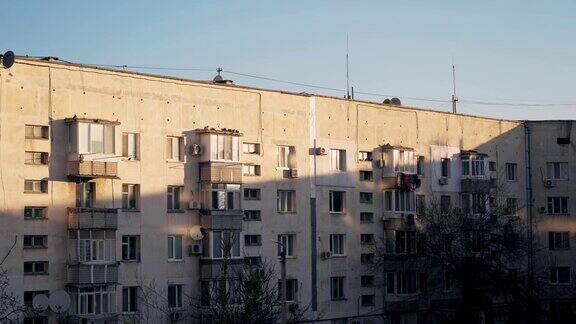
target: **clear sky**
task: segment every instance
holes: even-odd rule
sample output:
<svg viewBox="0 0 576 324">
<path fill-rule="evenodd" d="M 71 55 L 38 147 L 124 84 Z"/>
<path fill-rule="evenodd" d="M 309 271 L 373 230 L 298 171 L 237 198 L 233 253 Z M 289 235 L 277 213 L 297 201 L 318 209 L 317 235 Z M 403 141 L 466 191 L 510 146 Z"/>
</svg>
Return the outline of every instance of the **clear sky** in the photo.
<svg viewBox="0 0 576 324">
<path fill-rule="evenodd" d="M 339 89 L 346 88 L 345 69 L 346 37 L 349 37 L 350 81 L 357 91 L 399 96 L 406 105 L 451 111 L 450 103 L 406 99 L 415 98 L 450 100 L 452 85 L 451 62 L 454 57 L 457 73 L 457 93 L 461 100 L 459 112 L 515 119 L 576 119 L 576 1 L 559 0 L 547 1 L 514 0 L 454 1 L 209 1 L 126 1 L 110 0 L 88 1 L 3 1 L 0 12 L 0 51 L 13 50 L 17 55 L 54 56 L 73 62 L 141 66 L 201 68 L 210 71 L 145 71 L 155 73 L 176 75 L 196 79 L 212 79 L 216 66 L 222 66 L 225 70 Z M 342 92 L 309 88 L 223 73 L 238 84 L 343 96 Z M 384 98 L 358 94 L 355 98 L 378 101 Z M 508 105 L 480 105 L 473 101 L 512 104 Z"/>
</svg>

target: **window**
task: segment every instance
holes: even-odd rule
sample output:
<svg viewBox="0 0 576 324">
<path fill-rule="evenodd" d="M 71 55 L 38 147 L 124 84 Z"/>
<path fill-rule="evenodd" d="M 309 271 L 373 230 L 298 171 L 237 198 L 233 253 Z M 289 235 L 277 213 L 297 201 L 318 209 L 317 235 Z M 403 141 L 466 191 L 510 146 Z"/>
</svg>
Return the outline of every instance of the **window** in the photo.
<svg viewBox="0 0 576 324">
<path fill-rule="evenodd" d="M 331 285 L 331 299 L 334 300 L 344 299 L 345 298 L 344 289 L 344 283 L 345 277 L 331 277 L 330 283 Z"/>
<path fill-rule="evenodd" d="M 283 169 L 288 169 L 293 168 L 294 163 L 293 158 L 294 160 L 295 148 L 292 146 L 278 146 L 278 168 Z"/>
<path fill-rule="evenodd" d="M 418 214 L 422 215 L 425 213 L 426 207 L 426 202 L 425 195 L 416 195 L 416 210 Z"/>
<path fill-rule="evenodd" d="M 517 164 L 515 163 L 506 163 L 506 179 L 509 181 L 516 181 L 518 180 L 517 175 Z"/>
<path fill-rule="evenodd" d="M 75 307 L 78 315 L 85 315 L 108 314 L 116 312 L 116 293 L 115 291 L 116 287 L 112 286 L 104 286 L 100 287 L 88 287 L 79 289 L 78 298 L 72 298 L 73 302 L 76 303 Z"/>
<path fill-rule="evenodd" d="M 487 200 L 485 194 L 473 193 L 475 194 L 461 194 L 461 207 L 463 212 L 466 213 L 480 214 L 486 212 L 486 206 Z"/>
<path fill-rule="evenodd" d="M 330 237 L 330 251 L 333 257 L 334 256 L 345 256 L 345 235 L 343 234 L 331 234 Z"/>
<path fill-rule="evenodd" d="M 78 153 L 83 154 L 97 154 L 95 153 L 111 154 L 115 154 L 115 140 L 114 138 L 115 126 L 110 124 L 104 125 L 105 124 L 85 123 L 78 123 Z"/>
<path fill-rule="evenodd" d="M 247 200 L 260 200 L 261 198 L 261 189 L 248 188 L 244 188 L 244 199 Z"/>
<path fill-rule="evenodd" d="M 286 253 L 286 257 L 294 257 L 295 234 L 279 234 L 278 236 L 278 240 L 281 244 L 278 245 L 278 256 L 280 256 L 282 249 L 286 249 L 285 251 Z"/>
<path fill-rule="evenodd" d="M 550 274 L 550 283 L 553 284 L 569 284 L 571 281 L 571 271 L 570 267 L 551 267 L 549 268 Z"/>
<path fill-rule="evenodd" d="M 359 151 L 358 156 L 358 160 L 361 161 L 371 161 L 373 160 L 372 156 L 372 152 L 368 151 Z"/>
<path fill-rule="evenodd" d="M 36 165 L 44 165 L 48 164 L 48 153 L 44 152 L 38 152 L 26 151 L 25 154 L 25 164 Z"/>
<path fill-rule="evenodd" d="M 450 166 L 450 158 L 442 158 L 441 161 L 441 175 L 442 177 L 449 178 L 451 173 Z"/>
<path fill-rule="evenodd" d="M 399 271 L 397 272 L 390 272 L 386 273 L 386 290 L 388 294 L 413 294 L 418 292 L 422 292 L 426 290 L 426 278 L 425 274 L 414 272 L 416 271 Z"/>
<path fill-rule="evenodd" d="M 210 208 L 213 210 L 240 210 L 240 185 L 234 184 L 208 184 L 208 188 L 210 188 L 210 197 L 211 203 Z"/>
<path fill-rule="evenodd" d="M 244 262 L 245 266 L 252 267 L 257 267 L 262 265 L 262 260 L 260 256 L 255 256 L 257 257 L 244 257 Z"/>
<path fill-rule="evenodd" d="M 369 192 L 360 192 L 360 203 L 368 204 L 372 204 L 373 202 L 373 193 Z"/>
<path fill-rule="evenodd" d="M 140 186 L 137 184 L 122 184 L 122 208 L 127 210 L 131 209 L 134 210 L 138 209 L 139 201 L 139 195 L 140 189 L 139 191 Z"/>
<path fill-rule="evenodd" d="M 177 308 L 182 308 L 182 285 L 168 285 L 168 307 L 172 309 Z"/>
<path fill-rule="evenodd" d="M 260 144 L 254 143 L 245 143 L 247 142 L 243 143 L 243 153 L 246 154 L 259 154 L 260 152 Z"/>
<path fill-rule="evenodd" d="M 212 233 L 213 259 L 221 259 L 225 257 L 238 258 L 240 257 L 240 232 L 232 231 L 213 231 Z"/>
<path fill-rule="evenodd" d="M 568 180 L 568 163 L 566 162 L 548 162 L 546 165 L 546 176 L 547 180 Z"/>
<path fill-rule="evenodd" d="M 171 235 L 169 236 L 168 237 L 168 261 L 182 260 L 182 236 L 180 235 Z"/>
<path fill-rule="evenodd" d="M 137 312 L 138 310 L 138 287 L 123 287 L 122 292 L 123 298 L 122 311 L 125 313 L 130 313 Z"/>
<path fill-rule="evenodd" d="M 286 279 L 286 288 L 287 286 L 286 295 L 286 301 L 289 302 L 295 302 L 297 299 L 297 294 L 298 284 L 297 279 Z M 278 280 L 278 298 L 281 298 L 282 294 L 282 282 Z"/>
<path fill-rule="evenodd" d="M 131 160 L 137 160 L 139 157 L 139 134 L 135 133 L 123 133 L 122 136 L 123 146 L 123 151 L 122 155 L 127 158 Z M 177 158 L 180 158 L 179 154 Z M 167 146 L 168 149 L 168 143 Z M 172 148 L 171 151 L 172 154 Z M 173 155 L 168 155 L 171 156 Z"/>
<path fill-rule="evenodd" d="M 95 183 L 91 182 L 81 182 L 76 184 L 76 207 L 83 208 L 91 208 L 94 206 L 95 196 Z"/>
<path fill-rule="evenodd" d="M 33 261 L 29 262 L 24 262 L 24 275 L 47 275 L 48 273 L 48 261 Z"/>
<path fill-rule="evenodd" d="M 362 275 L 361 278 L 361 287 L 370 287 L 374 286 L 374 276 L 372 275 Z"/>
<path fill-rule="evenodd" d="M 77 240 L 78 262 L 104 261 L 115 261 L 116 259 L 115 253 L 116 237 L 115 231 L 89 230 L 81 230 L 79 233 L 75 232 L 70 232 L 69 235 L 72 240 Z"/>
<path fill-rule="evenodd" d="M 369 294 L 371 295 L 362 295 L 361 298 L 361 305 L 364 307 L 370 306 L 374 306 L 375 304 L 375 295 L 373 294 Z"/>
<path fill-rule="evenodd" d="M 329 211 L 333 213 L 343 213 L 345 209 L 345 192 L 341 191 L 330 191 L 329 194 Z"/>
<path fill-rule="evenodd" d="M 259 176 L 261 173 L 261 169 L 260 165 L 248 164 L 244 164 L 243 167 L 243 175 L 246 176 Z"/>
<path fill-rule="evenodd" d="M 515 215 L 518 210 L 518 199 L 516 198 L 507 198 L 506 201 L 506 209 L 505 211 L 507 215 Z"/>
<path fill-rule="evenodd" d="M 375 242 L 374 238 L 374 234 L 361 234 L 361 244 L 374 244 Z"/>
<path fill-rule="evenodd" d="M 568 214 L 568 197 L 548 197 L 547 200 L 547 210 L 548 214 Z"/>
<path fill-rule="evenodd" d="M 452 291 L 453 283 L 454 279 L 451 273 L 447 271 L 443 271 L 442 283 L 443 285 L 443 291 Z"/>
<path fill-rule="evenodd" d="M 122 238 L 122 260 L 127 261 L 140 261 L 140 235 L 123 235 Z"/>
<path fill-rule="evenodd" d="M 451 206 L 451 196 L 445 195 L 441 195 L 440 200 L 440 208 L 441 212 L 445 214 L 449 213 L 452 207 Z"/>
<path fill-rule="evenodd" d="M 411 191 L 393 190 L 388 190 L 384 192 L 384 206 L 386 211 L 405 212 L 415 212 L 415 193 Z"/>
<path fill-rule="evenodd" d="M 27 193 L 47 193 L 48 189 L 48 181 L 46 180 L 25 180 L 24 185 L 24 192 Z"/>
<path fill-rule="evenodd" d="M 414 231 L 395 231 L 395 252 L 398 254 L 415 254 L 417 249 L 417 233 Z"/>
<path fill-rule="evenodd" d="M 261 211 L 259 210 L 244 210 L 244 220 L 247 221 L 260 221 L 261 219 Z"/>
<path fill-rule="evenodd" d="M 25 206 L 24 209 L 24 219 L 46 219 L 47 217 L 47 209 L 48 208 L 44 207 Z"/>
<path fill-rule="evenodd" d="M 278 212 L 295 212 L 295 191 L 291 190 L 278 190 L 277 193 L 277 208 Z"/>
<path fill-rule="evenodd" d="M 32 305 L 34 297 L 35 297 L 42 294 L 47 296 L 48 298 L 49 294 L 49 291 L 47 290 L 39 290 L 35 291 L 24 291 L 23 296 L 23 301 L 25 305 Z"/>
<path fill-rule="evenodd" d="M 245 246 L 260 246 L 262 245 L 261 240 L 261 235 L 244 235 L 245 243 L 244 241 Z"/>
<path fill-rule="evenodd" d="M 361 261 L 361 264 L 370 264 L 374 263 L 374 253 L 361 253 L 360 257 Z"/>
<path fill-rule="evenodd" d="M 394 171 L 399 172 L 407 172 L 414 173 L 414 150 L 402 150 L 394 149 L 393 153 L 395 157 L 394 162 Z"/>
<path fill-rule="evenodd" d="M 360 173 L 360 181 L 373 181 L 373 171 L 369 171 L 363 170 L 358 172 Z"/>
<path fill-rule="evenodd" d="M 25 138 L 30 139 L 48 139 L 49 137 L 48 126 L 32 125 L 25 125 Z"/>
<path fill-rule="evenodd" d="M 464 238 L 467 247 L 470 251 L 477 252 L 485 251 L 487 248 L 488 239 L 487 232 L 483 230 L 469 230 Z"/>
<path fill-rule="evenodd" d="M 166 159 L 172 161 L 178 161 L 183 162 L 185 161 L 184 156 L 185 158 L 184 149 L 184 138 L 182 137 L 168 136 L 166 144 Z"/>
<path fill-rule="evenodd" d="M 211 145 L 210 143 L 211 151 L 211 160 L 239 161 L 239 137 L 235 136 L 220 134 L 211 134 L 210 137 Z"/>
<path fill-rule="evenodd" d="M 418 175 L 423 176 L 424 174 L 424 169 L 425 157 L 423 156 L 418 156 L 417 159 L 417 163 L 416 167 L 417 173 Z"/>
<path fill-rule="evenodd" d="M 370 212 L 361 212 L 360 215 L 360 219 L 361 223 L 373 223 L 374 219 L 374 213 Z"/>
<path fill-rule="evenodd" d="M 550 232 L 548 233 L 549 241 L 549 250 L 569 250 L 570 248 L 570 241 L 569 232 L 565 231 L 567 232 Z"/>
<path fill-rule="evenodd" d="M 332 170 L 341 171 L 345 171 L 346 169 L 346 152 L 345 150 L 335 149 L 330 149 L 330 169 Z"/>
<path fill-rule="evenodd" d="M 483 155 L 474 155 L 470 156 L 463 156 L 461 161 L 462 165 L 462 175 L 465 176 L 480 177 L 485 175 L 485 161 Z"/>
<path fill-rule="evenodd" d="M 496 162 L 493 161 L 489 161 L 489 171 L 493 172 L 496 171 Z"/>
<path fill-rule="evenodd" d="M 46 248 L 47 246 L 47 236 L 45 235 L 24 235 L 23 240 L 23 244 L 24 248 L 28 249 L 37 248 Z"/>
<path fill-rule="evenodd" d="M 180 204 L 181 200 L 181 192 L 182 187 L 178 186 L 168 186 L 167 189 L 167 210 L 170 211 L 180 210 L 181 208 Z"/>
</svg>

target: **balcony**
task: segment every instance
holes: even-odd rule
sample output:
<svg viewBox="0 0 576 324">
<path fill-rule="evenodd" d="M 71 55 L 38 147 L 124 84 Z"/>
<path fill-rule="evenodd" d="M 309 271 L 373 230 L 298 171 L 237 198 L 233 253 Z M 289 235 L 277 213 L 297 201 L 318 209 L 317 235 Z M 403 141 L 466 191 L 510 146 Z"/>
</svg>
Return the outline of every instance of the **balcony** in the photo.
<svg viewBox="0 0 576 324">
<path fill-rule="evenodd" d="M 224 162 L 205 162 L 200 164 L 200 180 L 203 181 L 213 183 L 242 184 L 242 164 L 232 162 L 228 163 Z"/>
<path fill-rule="evenodd" d="M 474 178 L 472 177 L 461 178 L 461 193 L 488 193 L 492 189 L 496 188 L 496 179 L 492 179 L 485 177 Z"/>
<path fill-rule="evenodd" d="M 74 264 L 68 265 L 68 272 L 67 274 L 68 284 L 75 285 L 111 284 L 118 283 L 118 265 L 115 261 L 114 263 L 92 265 L 94 264 Z"/>
<path fill-rule="evenodd" d="M 201 259 L 200 278 L 205 279 L 219 278 L 223 275 L 222 272 L 222 268 L 224 261 L 223 259 Z M 240 273 L 244 268 L 244 258 L 233 258 L 228 260 L 228 268 L 227 270 L 228 274 L 233 276 Z"/>
<path fill-rule="evenodd" d="M 205 228 L 217 230 L 220 229 L 237 229 L 241 230 L 242 228 L 243 217 L 244 215 L 241 210 L 201 210 L 201 226 Z"/>
<path fill-rule="evenodd" d="M 72 177 L 91 178 L 117 178 L 118 171 L 117 170 L 117 162 L 95 161 L 68 161 L 68 175 Z"/>
<path fill-rule="evenodd" d="M 68 208 L 68 229 L 112 229 L 116 230 L 118 227 L 117 209 L 103 208 Z"/>
</svg>

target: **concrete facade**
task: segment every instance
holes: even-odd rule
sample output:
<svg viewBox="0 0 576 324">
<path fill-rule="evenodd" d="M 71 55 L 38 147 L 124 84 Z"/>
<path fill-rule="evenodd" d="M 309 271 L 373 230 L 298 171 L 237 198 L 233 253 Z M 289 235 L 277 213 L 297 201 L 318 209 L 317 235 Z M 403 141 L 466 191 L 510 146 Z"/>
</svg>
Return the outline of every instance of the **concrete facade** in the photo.
<svg viewBox="0 0 576 324">
<path fill-rule="evenodd" d="M 535 179 L 547 162 L 574 162 L 574 144 L 556 145 L 556 137 L 571 138 L 571 122 L 528 122 L 501 120 L 304 94 L 298 94 L 94 68 L 59 62 L 19 58 L 11 70 L 0 70 L 0 179 L 1 183 L 0 252 L 4 256 L 12 288 L 17 292 L 67 289 L 78 304 L 82 289 L 97 286 L 111 291 L 109 315 L 86 314 L 83 318 L 112 319 L 123 314 L 123 288 L 152 282 L 165 295 L 169 285 L 181 285 L 184 296 L 200 296 L 202 282 L 215 278 L 218 260 L 211 244 L 197 240 L 200 227 L 208 240 L 226 231 L 240 234 L 238 262 L 256 255 L 276 265 L 278 235 L 292 235 L 293 252 L 287 262 L 288 279 L 296 279 L 295 303 L 308 308 L 307 317 L 325 319 L 384 313 L 386 303 L 396 297 L 385 293 L 383 273 L 371 271 L 369 259 L 374 245 L 363 234 L 372 234 L 374 239 L 385 238 L 386 222 L 416 213 L 416 194 L 428 200 L 441 195 L 450 196 L 453 207 L 461 205 L 461 152 L 473 150 L 486 155 L 485 166 L 494 161 L 495 168 L 485 177 L 497 179 L 518 202 L 520 218 L 528 219 L 527 179 L 532 179 L 533 213 L 537 239 L 547 247 L 548 230 L 566 231 L 574 226 L 567 215 L 550 217 L 538 210 L 551 194 L 567 198 L 569 211 L 576 210 L 573 182 L 568 180 L 547 189 Z M 389 188 L 384 179 L 390 178 L 401 152 L 411 152 L 407 173 L 416 173 L 418 156 L 422 156 L 421 184 L 403 212 L 386 211 L 385 192 Z M 98 262 L 78 261 L 80 229 L 109 238 L 110 251 Z M 104 125 L 103 153 L 82 154 L 82 145 L 96 146 L 100 143 L 81 144 L 81 123 Z M 213 158 L 217 135 L 237 137 L 237 157 Z M 123 260 L 123 236 L 139 236 L 139 256 L 134 260 Z M 92 206 L 78 206 L 78 182 L 95 182 Z M 24 275 L 23 262 L 48 260 L 48 270 L 41 274 Z M 138 185 L 135 208 L 123 208 L 123 192 L 128 184 Z M 545 253 L 558 264 L 574 265 L 574 255 L 568 250 Z M 123 133 L 136 133 L 136 158 L 127 158 Z M 33 220 L 24 218 L 25 206 L 46 208 L 46 219 Z M 46 247 L 24 248 L 25 235 L 47 236 Z M 26 125 L 47 126 L 47 138 L 26 138 Z M 180 206 L 167 211 L 167 186 L 177 187 Z M 28 151 L 48 154 L 48 164 L 26 164 Z M 532 177 L 527 177 L 526 126 L 532 133 L 531 160 Z M 279 212 L 280 191 L 292 192 L 292 208 Z M 24 192 L 25 180 L 43 180 L 39 193 Z M 331 235 L 343 235 L 343 254 L 327 256 L 336 250 Z M 343 295 L 333 299 L 333 278 L 343 278 Z M 240 220 L 245 210 L 260 211 L 260 220 Z M 516 165 L 516 178 L 510 182 L 506 178 L 506 167 L 511 163 Z M 81 281 L 74 270 L 88 266 L 88 282 Z M 450 159 L 450 176 L 442 177 L 442 159 Z M 279 162 L 280 146 L 287 146 L 287 165 Z M 213 193 L 216 184 L 231 185 L 222 196 Z M 344 201 L 341 209 L 329 202 L 342 192 Z M 260 146 L 255 154 L 244 153 L 244 143 Z M 245 235 L 260 235 L 259 242 L 246 246 Z M 245 189 L 259 189 L 258 199 L 247 199 Z M 212 196 L 232 205 L 216 210 Z M 361 275 L 374 275 L 374 283 L 361 285 Z M 371 152 L 370 161 L 359 160 L 359 152 Z M 413 321 L 417 315 L 409 313 L 401 321 Z M 576 168 L 569 164 L 570 179 L 576 176 Z M 195 245 L 203 246 L 203 252 L 192 251 Z M 168 321 L 161 313 L 155 320 Z M 81 218 L 71 226 L 71 217 Z M 564 288 L 572 290 L 573 279 Z M 167 148 L 168 137 L 176 138 Z M 90 131 L 99 135 L 100 127 Z M 379 316 L 370 320 L 383 321 Z"/>
</svg>

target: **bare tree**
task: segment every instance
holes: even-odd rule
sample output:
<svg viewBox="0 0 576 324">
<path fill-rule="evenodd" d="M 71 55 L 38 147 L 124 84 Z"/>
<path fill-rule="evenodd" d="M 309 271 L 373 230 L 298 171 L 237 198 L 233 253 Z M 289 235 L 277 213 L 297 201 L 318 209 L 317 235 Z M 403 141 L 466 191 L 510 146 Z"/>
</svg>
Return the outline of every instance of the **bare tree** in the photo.
<svg viewBox="0 0 576 324">
<path fill-rule="evenodd" d="M 20 319 L 27 316 L 34 316 L 36 313 L 31 306 L 24 304 L 22 300 L 10 290 L 9 284 L 8 271 L 4 267 L 0 266 L 0 323 L 10 322 L 11 321 Z"/>
</svg>

